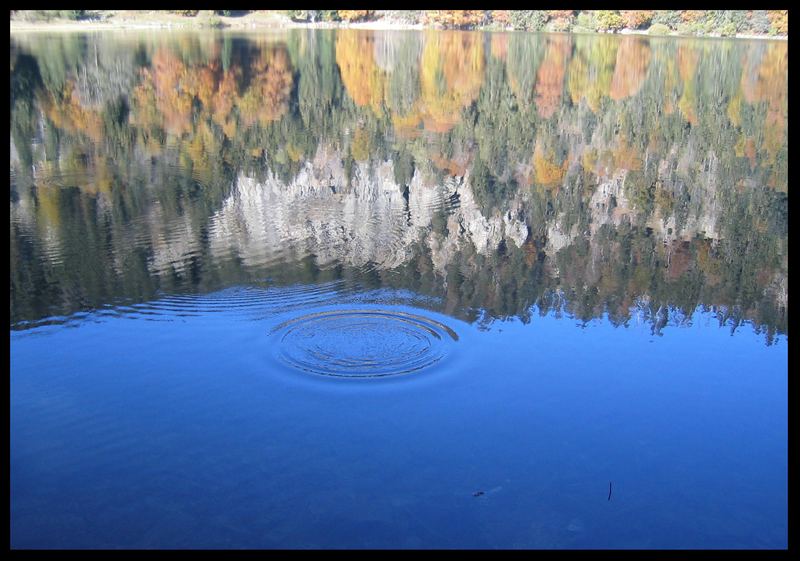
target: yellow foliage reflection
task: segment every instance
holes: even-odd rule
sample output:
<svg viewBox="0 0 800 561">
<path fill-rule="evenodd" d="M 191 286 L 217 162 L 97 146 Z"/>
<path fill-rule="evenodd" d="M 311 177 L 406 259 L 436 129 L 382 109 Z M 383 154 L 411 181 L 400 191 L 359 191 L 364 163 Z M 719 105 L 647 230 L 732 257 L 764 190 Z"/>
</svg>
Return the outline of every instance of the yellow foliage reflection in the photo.
<svg viewBox="0 0 800 561">
<path fill-rule="evenodd" d="M 603 37 L 593 38 L 577 37 L 576 42 L 576 52 L 571 61 L 569 70 L 568 85 L 571 97 L 574 103 L 579 103 L 582 98 L 586 100 L 588 106 L 594 113 L 598 112 L 601 100 L 609 95 L 617 60 L 617 51 L 619 47 L 619 41 L 613 37 Z"/>
<path fill-rule="evenodd" d="M 569 159 L 566 159 L 562 165 L 558 165 L 555 160 L 555 152 L 551 149 L 545 149 L 541 141 L 537 141 L 533 156 L 533 165 L 536 183 L 550 191 L 557 191 L 563 181 L 567 168 Z"/>
<path fill-rule="evenodd" d="M 478 96 L 484 78 L 484 63 L 482 37 L 475 34 L 465 34 L 454 32 L 439 32 L 428 35 L 422 57 L 421 82 L 421 98 L 423 106 L 423 120 L 427 131 L 445 132 L 451 129 L 460 119 L 461 110 L 471 104 Z"/>
<path fill-rule="evenodd" d="M 367 31 L 348 31 L 337 34 L 336 43 L 336 60 L 339 67 L 342 81 L 348 93 L 355 103 L 360 106 L 371 106 L 377 115 L 381 110 L 384 98 L 385 80 L 384 74 L 375 63 L 374 56 L 374 33 Z"/>
</svg>

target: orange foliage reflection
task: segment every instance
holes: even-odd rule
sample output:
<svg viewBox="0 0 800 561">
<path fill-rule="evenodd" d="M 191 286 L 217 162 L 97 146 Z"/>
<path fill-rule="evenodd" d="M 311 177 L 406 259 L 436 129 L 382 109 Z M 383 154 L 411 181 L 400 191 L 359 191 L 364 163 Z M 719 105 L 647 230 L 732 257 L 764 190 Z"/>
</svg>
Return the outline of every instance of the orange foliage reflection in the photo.
<svg viewBox="0 0 800 561">
<path fill-rule="evenodd" d="M 640 38 L 626 37 L 621 41 L 618 51 L 614 73 L 609 94 L 611 98 L 616 101 L 635 95 L 641 87 L 646 76 L 650 61 L 650 48 L 647 42 Z"/>
<path fill-rule="evenodd" d="M 539 115 L 544 118 L 550 118 L 560 106 L 566 67 L 571 50 L 571 38 L 567 36 L 555 36 L 548 41 L 548 45 L 544 60 L 538 70 L 536 84 L 536 102 Z"/>
</svg>

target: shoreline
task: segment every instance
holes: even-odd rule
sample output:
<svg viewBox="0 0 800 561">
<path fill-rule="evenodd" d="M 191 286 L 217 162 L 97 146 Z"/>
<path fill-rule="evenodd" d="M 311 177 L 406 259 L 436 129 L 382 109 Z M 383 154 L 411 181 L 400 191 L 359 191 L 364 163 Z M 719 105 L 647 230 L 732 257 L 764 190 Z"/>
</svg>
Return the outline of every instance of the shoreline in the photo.
<svg viewBox="0 0 800 561">
<path fill-rule="evenodd" d="M 105 21 L 90 20 L 78 21 L 30 22 L 10 20 L 10 33 L 115 31 L 134 30 L 153 30 L 160 29 L 172 31 L 280 31 L 292 29 L 355 29 L 381 31 L 422 30 L 446 30 L 438 27 L 422 24 L 410 24 L 382 19 L 365 22 L 348 23 L 336 22 L 320 22 L 316 23 L 298 22 L 285 18 L 272 16 L 264 17 L 228 17 L 220 16 L 213 19 L 162 16 L 158 18 L 125 19 L 113 17 Z M 618 32 L 578 32 L 574 31 L 558 32 L 579 35 L 633 35 L 658 38 L 691 38 L 766 40 L 781 40 L 788 41 L 788 35 L 766 35 L 740 34 L 724 37 L 718 34 L 692 35 L 685 35 L 674 32 L 663 34 L 650 34 L 645 30 L 624 29 Z M 536 32 L 516 30 L 512 28 L 482 28 L 468 31 L 497 32 L 549 33 L 545 31 Z"/>
</svg>

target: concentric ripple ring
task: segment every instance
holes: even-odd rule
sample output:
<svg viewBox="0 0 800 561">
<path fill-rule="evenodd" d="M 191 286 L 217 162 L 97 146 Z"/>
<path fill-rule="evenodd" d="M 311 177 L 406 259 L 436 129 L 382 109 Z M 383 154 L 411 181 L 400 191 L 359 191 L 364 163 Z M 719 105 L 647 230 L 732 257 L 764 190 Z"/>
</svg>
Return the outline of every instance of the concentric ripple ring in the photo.
<svg viewBox="0 0 800 561">
<path fill-rule="evenodd" d="M 272 334 L 276 337 L 278 358 L 293 368 L 310 373 L 328 376 L 350 378 L 373 378 L 406 374 L 428 368 L 442 360 L 458 337 L 452 329 L 441 323 L 424 316 L 398 311 L 360 309 L 316 312 L 286 321 L 273 329 Z"/>
</svg>

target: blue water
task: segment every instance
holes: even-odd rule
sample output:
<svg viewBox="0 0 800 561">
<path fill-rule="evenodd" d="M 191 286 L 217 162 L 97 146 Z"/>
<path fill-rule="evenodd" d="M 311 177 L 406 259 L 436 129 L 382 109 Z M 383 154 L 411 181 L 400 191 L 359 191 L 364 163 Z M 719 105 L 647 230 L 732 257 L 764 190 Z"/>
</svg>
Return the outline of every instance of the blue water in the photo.
<svg viewBox="0 0 800 561">
<path fill-rule="evenodd" d="M 746 324 L 733 333 L 708 312 L 696 311 L 690 325 L 665 327 L 658 337 L 647 323 L 616 327 L 601 319 L 582 326 L 577 320 L 533 314 L 531 322 L 468 323 L 435 311 L 428 301 L 408 293 L 341 291 L 326 285 L 264 290 L 241 288 L 204 296 L 167 298 L 144 306 L 87 314 L 68 322 L 11 332 L 10 424 L 11 547 L 22 548 L 782 548 L 787 547 L 787 338 L 779 335 L 770 346 Z M 435 365 L 394 376 L 348 379 L 305 371 L 282 359 L 274 329 L 296 318 L 358 309 L 426 319 L 457 336 L 438 340 Z M 328 352 L 347 348 L 347 340 L 326 341 Z"/>
</svg>

